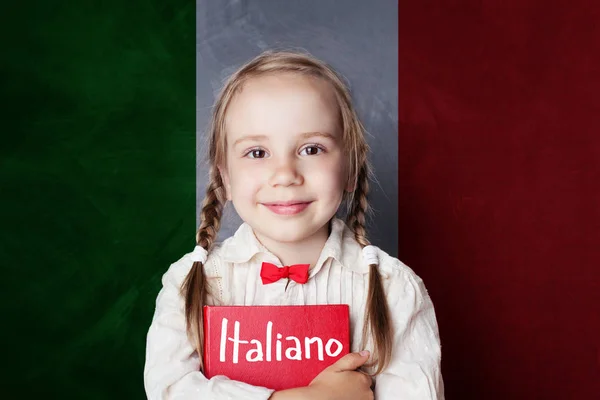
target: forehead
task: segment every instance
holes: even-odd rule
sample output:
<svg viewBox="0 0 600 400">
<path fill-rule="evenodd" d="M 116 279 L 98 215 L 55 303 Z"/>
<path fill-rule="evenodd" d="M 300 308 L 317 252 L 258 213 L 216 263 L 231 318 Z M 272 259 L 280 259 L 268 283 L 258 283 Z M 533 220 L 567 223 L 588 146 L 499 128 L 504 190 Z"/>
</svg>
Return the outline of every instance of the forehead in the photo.
<svg viewBox="0 0 600 400">
<path fill-rule="evenodd" d="M 305 132 L 327 132 L 333 135 L 339 135 L 339 111 L 334 91 L 331 84 L 319 78 L 290 73 L 280 73 L 255 77 L 244 83 L 243 87 L 234 97 L 228 108 L 225 119 L 228 142 L 232 143 L 238 137 L 249 134 L 274 135 L 292 135 Z"/>
</svg>

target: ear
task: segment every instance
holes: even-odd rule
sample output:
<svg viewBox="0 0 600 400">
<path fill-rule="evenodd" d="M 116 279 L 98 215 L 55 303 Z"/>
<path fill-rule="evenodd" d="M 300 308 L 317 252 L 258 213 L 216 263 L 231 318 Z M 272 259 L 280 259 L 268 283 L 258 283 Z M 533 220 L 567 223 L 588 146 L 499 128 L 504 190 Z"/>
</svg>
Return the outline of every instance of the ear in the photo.
<svg viewBox="0 0 600 400">
<path fill-rule="evenodd" d="M 351 193 L 355 191 L 356 189 L 356 181 L 353 176 L 352 178 L 349 178 L 346 186 L 345 189 L 346 192 Z"/>
<path fill-rule="evenodd" d="M 219 166 L 218 168 L 226 193 L 226 199 L 231 202 L 231 191 L 230 178 L 226 168 Z"/>
</svg>

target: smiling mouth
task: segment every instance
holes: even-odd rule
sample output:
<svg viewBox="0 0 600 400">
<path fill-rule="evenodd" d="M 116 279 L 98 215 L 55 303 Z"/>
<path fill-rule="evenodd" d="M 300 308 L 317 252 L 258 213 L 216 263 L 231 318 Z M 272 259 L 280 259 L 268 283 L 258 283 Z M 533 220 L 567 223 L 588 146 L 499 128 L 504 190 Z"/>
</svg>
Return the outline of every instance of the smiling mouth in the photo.
<svg viewBox="0 0 600 400">
<path fill-rule="evenodd" d="M 286 202 L 282 202 L 260 203 L 274 213 L 280 215 L 293 215 L 298 214 L 305 210 L 313 201 L 288 201 Z"/>
</svg>

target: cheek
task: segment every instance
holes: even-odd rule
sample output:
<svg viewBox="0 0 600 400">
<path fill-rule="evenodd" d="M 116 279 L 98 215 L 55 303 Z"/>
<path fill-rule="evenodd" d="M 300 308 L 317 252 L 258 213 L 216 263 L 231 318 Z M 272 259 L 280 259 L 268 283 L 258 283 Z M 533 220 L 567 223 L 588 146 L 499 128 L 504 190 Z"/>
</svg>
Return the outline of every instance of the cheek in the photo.
<svg viewBox="0 0 600 400">
<path fill-rule="evenodd" d="M 328 160 L 324 160 L 321 162 L 312 164 L 309 170 L 306 171 L 306 177 L 316 185 L 327 190 L 333 196 L 337 196 L 337 192 L 342 193 L 345 186 L 345 170 L 341 158 L 333 158 Z"/>
<path fill-rule="evenodd" d="M 231 194 L 234 201 L 237 200 L 249 199 L 257 192 L 260 186 L 260 179 L 261 173 L 254 165 L 247 165 L 250 163 L 241 163 L 233 161 L 229 164 L 231 173 L 230 174 L 230 178 Z"/>
</svg>

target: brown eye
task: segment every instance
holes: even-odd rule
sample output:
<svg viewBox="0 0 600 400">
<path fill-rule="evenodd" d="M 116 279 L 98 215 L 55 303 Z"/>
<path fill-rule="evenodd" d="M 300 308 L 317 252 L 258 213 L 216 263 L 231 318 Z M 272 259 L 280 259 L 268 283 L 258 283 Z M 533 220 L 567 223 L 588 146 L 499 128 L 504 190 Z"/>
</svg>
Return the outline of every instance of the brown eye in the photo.
<svg viewBox="0 0 600 400">
<path fill-rule="evenodd" d="M 249 152 L 248 155 L 250 158 L 259 159 L 264 158 L 266 154 L 266 153 L 264 150 L 260 149 L 254 149 Z"/>
<path fill-rule="evenodd" d="M 301 150 L 301 154 L 304 155 L 317 155 L 319 154 L 324 150 L 317 146 L 307 146 Z"/>
</svg>

